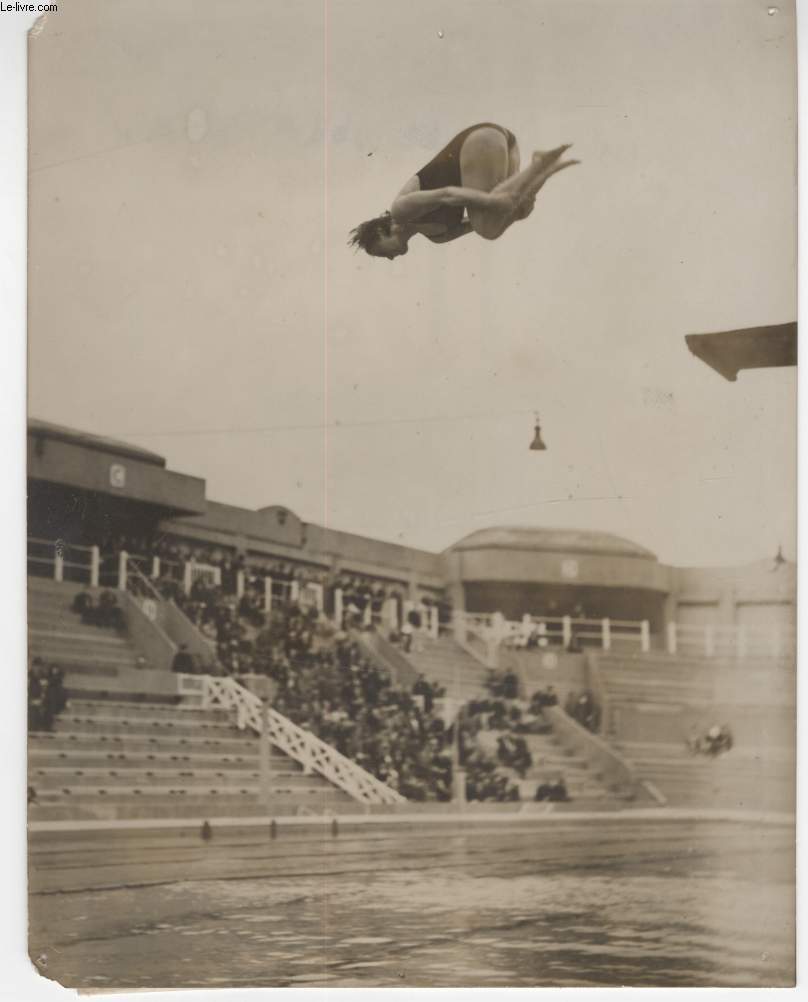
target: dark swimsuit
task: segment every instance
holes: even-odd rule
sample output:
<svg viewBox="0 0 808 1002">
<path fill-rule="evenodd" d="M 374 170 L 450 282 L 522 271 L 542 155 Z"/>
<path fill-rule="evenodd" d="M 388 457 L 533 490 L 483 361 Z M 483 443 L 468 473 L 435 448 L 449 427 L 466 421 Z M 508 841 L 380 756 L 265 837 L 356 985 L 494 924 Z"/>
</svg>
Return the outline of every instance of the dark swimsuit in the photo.
<svg viewBox="0 0 808 1002">
<path fill-rule="evenodd" d="M 462 186 L 460 155 L 462 147 L 467 137 L 476 130 L 483 128 L 492 128 L 502 133 L 507 139 L 509 151 L 516 145 L 516 138 L 512 132 L 498 125 L 491 123 L 479 123 L 468 128 L 459 133 L 426 165 L 417 172 L 421 191 L 430 190 L 453 186 L 458 187 Z M 419 218 L 416 223 L 436 223 L 445 226 L 447 230 L 454 230 L 462 224 L 464 208 L 443 206 Z"/>
</svg>

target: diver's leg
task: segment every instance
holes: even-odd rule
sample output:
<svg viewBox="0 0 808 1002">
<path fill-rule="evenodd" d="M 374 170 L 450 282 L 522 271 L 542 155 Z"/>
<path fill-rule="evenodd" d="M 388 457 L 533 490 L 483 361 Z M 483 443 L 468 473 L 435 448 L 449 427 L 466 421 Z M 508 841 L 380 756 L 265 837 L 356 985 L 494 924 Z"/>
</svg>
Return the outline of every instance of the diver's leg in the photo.
<svg viewBox="0 0 808 1002">
<path fill-rule="evenodd" d="M 508 183 L 519 175 L 513 173 L 518 166 L 518 158 L 515 163 L 506 138 L 500 130 L 492 128 L 477 129 L 467 137 L 460 151 L 461 186 L 487 192 L 498 191 L 504 183 Z M 512 210 L 516 205 L 515 199 L 503 200 L 497 207 L 485 207 L 469 206 L 467 210 L 470 224 L 475 232 L 487 239 L 497 239 L 515 219 Z"/>
<path fill-rule="evenodd" d="M 552 174 L 576 162 L 572 161 L 558 163 L 559 159 L 570 146 L 565 145 L 549 152 L 534 155 L 530 165 L 518 173 L 512 173 L 514 165 L 504 135 L 496 129 L 485 128 L 474 131 L 466 140 L 461 150 L 460 161 L 462 186 L 510 196 L 510 201 L 497 208 L 468 208 L 469 220 L 474 231 L 486 239 L 497 239 L 515 221 L 522 219 L 532 211 L 535 195 Z"/>
</svg>

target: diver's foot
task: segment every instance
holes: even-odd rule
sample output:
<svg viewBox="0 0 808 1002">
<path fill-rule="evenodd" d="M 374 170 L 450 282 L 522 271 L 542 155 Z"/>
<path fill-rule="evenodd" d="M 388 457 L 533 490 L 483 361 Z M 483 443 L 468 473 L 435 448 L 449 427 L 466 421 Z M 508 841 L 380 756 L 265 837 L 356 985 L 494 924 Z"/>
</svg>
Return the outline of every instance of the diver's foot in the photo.
<svg viewBox="0 0 808 1002">
<path fill-rule="evenodd" d="M 532 160 L 534 164 L 537 164 L 546 170 L 550 167 L 570 148 L 572 144 L 565 144 L 549 151 L 537 151 L 533 153 Z"/>
</svg>

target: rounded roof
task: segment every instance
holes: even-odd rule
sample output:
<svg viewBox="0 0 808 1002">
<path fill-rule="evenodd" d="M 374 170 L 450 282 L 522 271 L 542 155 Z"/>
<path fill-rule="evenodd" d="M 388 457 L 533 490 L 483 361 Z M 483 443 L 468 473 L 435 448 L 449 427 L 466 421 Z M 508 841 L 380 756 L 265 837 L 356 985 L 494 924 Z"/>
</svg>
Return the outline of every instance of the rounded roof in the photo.
<svg viewBox="0 0 808 1002">
<path fill-rule="evenodd" d="M 478 530 L 466 536 L 450 547 L 450 551 L 486 549 L 502 549 L 584 553 L 589 555 L 631 557 L 657 561 L 655 554 L 634 542 L 609 533 L 590 530 L 543 528 L 512 526 L 502 526 Z"/>
</svg>

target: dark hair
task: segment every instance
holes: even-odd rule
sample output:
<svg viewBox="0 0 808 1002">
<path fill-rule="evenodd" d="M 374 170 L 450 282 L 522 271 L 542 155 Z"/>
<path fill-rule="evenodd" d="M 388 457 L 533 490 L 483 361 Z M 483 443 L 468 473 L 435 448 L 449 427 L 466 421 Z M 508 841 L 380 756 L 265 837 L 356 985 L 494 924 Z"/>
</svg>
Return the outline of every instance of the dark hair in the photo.
<svg viewBox="0 0 808 1002">
<path fill-rule="evenodd" d="M 379 216 L 361 223 L 351 231 L 349 238 L 349 246 L 360 247 L 368 253 L 372 253 L 372 249 L 379 237 L 389 235 L 391 231 L 392 214 L 388 211 Z"/>
</svg>

